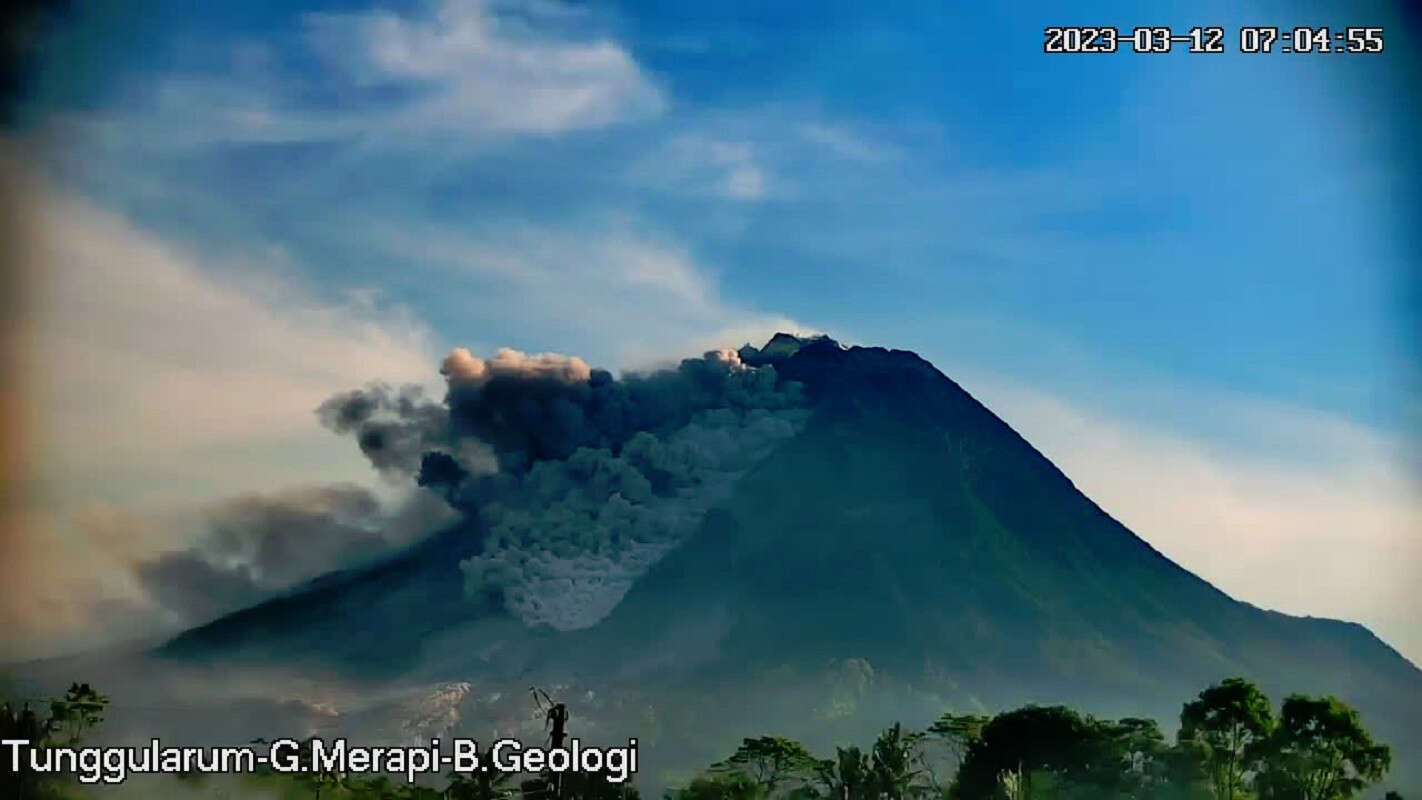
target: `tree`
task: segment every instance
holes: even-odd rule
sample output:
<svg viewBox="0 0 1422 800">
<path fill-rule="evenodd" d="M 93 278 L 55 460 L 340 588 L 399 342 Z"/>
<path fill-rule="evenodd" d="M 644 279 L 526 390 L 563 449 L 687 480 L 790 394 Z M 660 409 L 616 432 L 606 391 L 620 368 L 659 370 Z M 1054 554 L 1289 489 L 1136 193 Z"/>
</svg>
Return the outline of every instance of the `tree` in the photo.
<svg viewBox="0 0 1422 800">
<path fill-rule="evenodd" d="M 1204 690 L 1197 698 L 1183 706 L 1178 741 L 1196 740 L 1204 745 L 1207 771 L 1214 796 L 1219 800 L 1234 800 L 1244 788 L 1246 775 L 1259 769 L 1261 749 L 1272 729 L 1273 720 L 1268 699 L 1253 683 L 1240 678 L 1229 678 Z"/>
<path fill-rule="evenodd" d="M 737 771 L 696 778 L 685 788 L 667 794 L 668 800 L 763 800 L 766 796 L 764 787 L 744 772 Z"/>
<path fill-rule="evenodd" d="M 959 761 L 965 756 L 969 744 L 980 737 L 983 729 L 991 720 L 990 716 L 968 714 L 962 715 L 946 712 L 927 729 L 927 733 L 943 742 Z"/>
<path fill-rule="evenodd" d="M 387 800 L 397 796 L 400 788 L 394 784 L 387 775 L 377 775 L 367 778 L 348 781 L 345 788 L 353 800 Z"/>
<path fill-rule="evenodd" d="M 875 796 L 873 776 L 869 756 L 856 747 L 851 746 L 847 748 L 836 748 L 836 758 L 819 762 L 817 776 L 827 795 L 832 800 L 874 800 Z"/>
<path fill-rule="evenodd" d="M 1179 741 L 1162 752 L 1159 759 L 1161 782 L 1147 794 L 1152 797 L 1186 800 L 1206 800 L 1215 796 L 1207 767 L 1209 748 L 1202 741 L 1191 739 Z"/>
<path fill-rule="evenodd" d="M 566 779 L 562 787 L 564 797 L 573 798 L 577 800 L 640 800 L 640 793 L 630 781 L 616 782 L 610 779 L 616 776 L 610 770 L 597 772 L 571 772 L 565 775 Z"/>
<path fill-rule="evenodd" d="M 51 701 L 50 719 L 47 728 L 49 732 L 62 734 L 64 744 L 72 745 L 80 741 L 85 732 L 101 723 L 104 719 L 103 713 L 109 702 L 109 698 L 93 689 L 88 683 L 72 683 L 64 698 Z"/>
<path fill-rule="evenodd" d="M 1094 722 L 1063 706 L 1029 706 L 998 715 L 982 728 L 980 737 L 970 743 L 953 785 L 952 796 L 966 800 L 1001 797 L 1005 778 L 1012 784 L 1015 796 L 1026 798 L 1036 796 L 1034 790 L 1059 783 L 1090 783 L 1097 777 L 1092 765 L 1101 759 L 1100 730 Z"/>
<path fill-rule="evenodd" d="M 946 712 L 930 726 L 920 742 L 918 762 L 933 794 L 942 794 L 942 787 L 939 778 L 939 770 L 945 759 L 941 757 L 946 754 L 948 766 L 944 774 L 951 775 L 957 771 L 966 755 L 970 744 L 980 737 L 983 727 L 991 720 L 990 716 L 967 714 L 962 715 Z"/>
<path fill-rule="evenodd" d="M 756 739 L 746 738 L 734 754 L 727 759 L 712 766 L 712 772 L 745 772 L 761 787 L 765 795 L 771 795 L 781 783 L 793 780 L 803 780 L 816 772 L 820 764 L 799 742 L 779 737 L 761 737 Z"/>
<path fill-rule="evenodd" d="M 1028 785 L 1024 779 L 1024 769 L 1020 766 L 1001 772 L 998 777 L 998 784 L 1006 800 L 1030 800 Z"/>
<path fill-rule="evenodd" d="M 558 800 L 558 787 L 549 780 L 549 774 L 545 772 L 523 780 L 519 783 L 519 797 L 523 800 Z"/>
<path fill-rule="evenodd" d="M 448 800 L 507 800 L 514 795 L 513 789 L 509 786 L 510 774 L 501 770 L 480 769 L 470 774 L 455 772 L 448 773 L 449 782 L 446 787 L 444 794 Z"/>
<path fill-rule="evenodd" d="M 1086 767 L 1092 771 L 1091 783 L 1098 786 L 1109 787 L 1122 796 L 1136 797 L 1151 793 L 1167 779 L 1166 746 L 1163 734 L 1155 720 L 1140 718 L 1124 718 L 1117 721 L 1092 722 L 1096 747 Z"/>
<path fill-rule="evenodd" d="M 8 702 L 0 705 L 0 739 L 18 739 L 28 741 L 31 748 L 47 748 L 56 744 L 73 745 L 81 741 L 87 732 L 102 722 L 110 699 L 95 690 L 87 683 L 72 683 L 64 697 L 52 700 L 48 717 L 42 720 L 25 702 L 17 712 Z M 20 770 L 0 769 L 0 797 L 22 798 L 59 795 L 55 783 L 60 776 L 53 774 L 37 774 L 30 769 L 28 761 L 23 761 Z"/>
<path fill-rule="evenodd" d="M 915 793 L 914 780 L 918 775 L 913 754 L 914 744 L 920 735 L 911 733 L 906 734 L 898 722 L 884 730 L 873 744 L 871 759 L 871 773 L 876 796 L 893 800 L 901 800 Z"/>
<path fill-rule="evenodd" d="M 1356 711 L 1334 697 L 1313 698 L 1301 695 L 1290 695 L 1282 706 L 1278 725 L 1269 741 L 1268 758 L 1258 780 L 1262 796 L 1272 798 L 1296 798 L 1300 800 L 1346 800 L 1382 777 L 1390 766 L 1391 756 L 1389 748 L 1374 741 Z"/>
</svg>

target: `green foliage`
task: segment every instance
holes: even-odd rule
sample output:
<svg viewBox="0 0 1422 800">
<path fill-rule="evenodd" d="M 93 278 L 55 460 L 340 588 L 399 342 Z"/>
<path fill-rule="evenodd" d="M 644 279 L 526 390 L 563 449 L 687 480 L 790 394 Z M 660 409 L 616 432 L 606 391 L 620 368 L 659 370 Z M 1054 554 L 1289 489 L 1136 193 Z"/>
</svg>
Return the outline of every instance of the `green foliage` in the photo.
<svg viewBox="0 0 1422 800">
<path fill-rule="evenodd" d="M 101 723 L 104 719 L 103 714 L 109 703 L 109 698 L 96 691 L 87 683 L 73 683 L 63 698 L 51 702 L 49 729 L 52 733 L 61 734 L 59 740 L 66 744 L 75 744 L 81 740 L 85 732 Z"/>
<path fill-rule="evenodd" d="M 402 787 L 394 783 L 388 776 L 380 775 L 365 780 L 351 781 L 344 787 L 352 800 L 382 800 L 397 797 Z"/>
<path fill-rule="evenodd" d="M 837 747 L 835 758 L 822 761 L 817 768 L 818 785 L 822 788 L 826 796 L 835 800 L 869 800 L 876 797 L 874 780 L 870 758 L 857 747 L 852 746 L 847 748 Z"/>
<path fill-rule="evenodd" d="M 982 729 L 992 720 L 987 715 L 965 714 L 961 715 L 948 712 L 940 716 L 924 733 L 918 741 L 916 758 L 926 785 L 926 793 L 935 796 L 942 796 L 946 790 L 944 777 L 950 778 L 959 769 L 971 743 L 980 737 Z"/>
<path fill-rule="evenodd" d="M 6 702 L 0 710 L 0 738 L 28 740 L 34 747 L 43 748 L 58 745 L 72 746 L 82 741 L 86 733 L 102 722 L 110 699 L 96 691 L 87 683 L 73 683 L 64 697 L 50 701 L 48 718 L 41 720 L 26 702 L 18 711 Z M 30 771 L 27 762 L 19 771 L 0 770 L 0 797 L 31 798 L 64 798 L 70 780 L 64 775 L 36 774 Z"/>
<path fill-rule="evenodd" d="M 1002 796 L 1034 797 L 1034 790 L 1061 782 L 1093 783 L 1100 777 L 1104 734 L 1094 722 L 1063 706 L 1030 706 L 996 715 L 982 730 L 981 736 L 971 743 L 954 785 L 954 796 L 966 799 Z"/>
<path fill-rule="evenodd" d="M 892 800 L 901 800 L 916 793 L 915 780 L 920 772 L 916 767 L 913 751 L 916 742 L 921 734 L 905 734 L 898 722 L 891 727 L 883 731 L 873 745 L 871 759 L 871 774 L 876 797 Z"/>
<path fill-rule="evenodd" d="M 944 742 L 960 759 L 964 756 L 970 743 L 980 737 L 982 730 L 991 720 L 990 716 L 973 714 L 963 715 L 946 712 L 925 731 L 930 735 Z"/>
<path fill-rule="evenodd" d="M 563 775 L 562 796 L 566 800 L 640 800 L 640 796 L 636 788 L 629 782 L 615 783 L 608 779 L 613 774 L 609 771 L 598 773 L 569 772 Z"/>
<path fill-rule="evenodd" d="M 818 771 L 819 763 L 800 743 L 785 738 L 768 737 L 746 738 L 736 752 L 726 760 L 713 765 L 712 770 L 716 772 L 744 772 L 763 788 L 767 795 L 773 794 L 778 786 L 788 781 L 803 782 Z"/>
<path fill-rule="evenodd" d="M 1089 762 L 1079 769 L 1088 776 L 1088 783 L 1101 787 L 1119 796 L 1136 797 L 1151 794 L 1164 780 L 1166 745 L 1164 736 L 1155 720 L 1139 718 L 1125 718 L 1118 721 L 1087 721 L 1091 730 Z"/>
<path fill-rule="evenodd" d="M 448 776 L 449 782 L 444 793 L 448 800 L 508 800 L 514 796 L 513 787 L 509 786 L 511 775 L 507 773 L 495 770 L 483 770 L 470 774 L 451 772 Z"/>
<path fill-rule="evenodd" d="M 1391 764 L 1390 748 L 1374 741 L 1355 710 L 1335 698 L 1292 695 L 1283 702 L 1276 724 L 1267 699 L 1249 682 L 1232 678 L 1208 688 L 1183 708 L 1181 729 L 1174 745 L 1168 745 L 1156 721 L 1145 719 L 1098 720 L 1063 706 L 1028 706 L 992 716 L 944 714 L 924 731 L 907 730 L 897 723 L 881 732 L 867 752 L 857 747 L 836 747 L 833 759 L 816 759 L 802 744 L 782 737 L 746 738 L 732 755 L 683 788 L 666 792 L 664 800 L 997 800 L 1218 800 L 1225 798 L 1272 800 L 1348 800 L 1383 778 Z M 640 800 L 631 783 L 613 784 L 606 774 L 566 773 L 555 785 L 550 774 L 529 777 L 515 790 L 509 774 L 493 771 L 450 775 L 444 789 L 395 782 L 386 776 L 349 776 L 313 771 L 298 776 L 267 775 L 287 790 L 280 796 L 360 800 Z M 3 738 L 27 738 L 44 746 L 75 743 L 102 721 L 109 699 L 86 684 L 75 683 L 42 720 L 26 707 L 18 713 L 7 704 L 0 716 Z M 51 776 L 7 773 L 0 773 L 0 798 L 62 798 L 65 788 Z M 946 754 L 956 767 L 950 787 L 940 787 L 929 753 Z M 1399 793 L 1389 790 L 1385 800 L 1401 800 Z"/>
<path fill-rule="evenodd" d="M 1346 800 L 1382 777 L 1392 762 L 1389 748 L 1376 743 L 1362 725 L 1357 712 L 1334 697 L 1315 698 L 1293 694 L 1283 702 L 1278 725 L 1268 743 L 1268 752 L 1257 780 L 1261 797 L 1304 800 Z"/>
<path fill-rule="evenodd" d="M 1183 706 L 1178 740 L 1202 744 L 1209 779 L 1216 798 L 1220 800 L 1234 800 L 1245 789 L 1245 775 L 1259 770 L 1267 741 L 1273 726 L 1273 719 L 1268 699 L 1254 684 L 1241 678 L 1229 678 L 1202 691 L 1196 699 Z"/>
<path fill-rule="evenodd" d="M 743 772 L 722 772 L 696 778 L 686 788 L 666 793 L 667 800 L 762 800 L 768 796 L 763 785 Z"/>
<path fill-rule="evenodd" d="M 1171 800 L 1209 800 L 1215 796 L 1207 768 L 1208 756 L 1207 746 L 1197 740 L 1179 741 L 1161 754 L 1159 764 L 1159 781 L 1147 796 Z"/>
<path fill-rule="evenodd" d="M 1346 800 L 1383 777 L 1391 761 L 1388 749 L 1372 740 L 1355 711 L 1335 699 L 1292 696 L 1283 704 L 1277 726 L 1268 700 L 1251 682 L 1230 678 L 1206 689 L 1183 707 L 1181 730 L 1174 745 L 1169 744 L 1156 721 L 1142 718 L 1099 720 L 1063 706 L 1029 706 L 992 716 L 944 714 L 924 731 L 907 731 L 897 724 L 883 731 L 867 753 L 856 747 L 837 747 L 833 758 L 816 761 L 796 742 L 772 737 L 746 739 L 737 753 L 682 790 L 667 793 L 668 800 L 899 800 L 931 797 L 946 800 L 1206 800 L 1257 798 L 1261 800 Z M 957 767 L 951 785 L 943 790 L 928 765 L 930 751 L 953 760 Z M 1402 800 L 1394 791 L 1387 800 Z"/>
</svg>

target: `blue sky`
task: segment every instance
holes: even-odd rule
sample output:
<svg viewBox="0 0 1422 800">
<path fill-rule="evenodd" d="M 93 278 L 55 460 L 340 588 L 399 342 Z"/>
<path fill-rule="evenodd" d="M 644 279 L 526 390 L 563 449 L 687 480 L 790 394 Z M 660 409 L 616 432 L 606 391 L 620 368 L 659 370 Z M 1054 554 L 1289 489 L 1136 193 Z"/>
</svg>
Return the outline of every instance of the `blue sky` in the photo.
<svg viewBox="0 0 1422 800">
<path fill-rule="evenodd" d="M 448 344 L 490 336 L 445 281 L 393 276 L 395 259 L 370 252 L 344 227 L 363 215 L 461 233 L 517 224 L 596 233 L 615 215 L 640 236 L 665 235 L 716 274 L 725 300 L 873 340 L 898 341 L 906 325 L 932 341 L 936 318 L 971 315 L 1039 325 L 1128 369 L 1147 368 L 1348 413 L 1373 423 L 1397 425 L 1405 411 L 1407 307 L 1400 289 L 1410 266 L 1402 158 L 1408 138 L 1396 102 L 1407 94 L 1399 51 L 1379 58 L 1142 56 L 1046 57 L 1040 52 L 1042 24 L 1055 19 L 1039 9 L 934 14 L 935 3 L 889 13 L 851 4 L 762 10 L 652 3 L 534 11 L 497 3 L 480 11 L 513 36 L 611 45 L 632 61 L 608 101 L 607 117 L 481 132 L 478 119 L 453 121 L 442 132 L 375 132 L 363 125 L 433 89 L 412 75 L 361 76 L 361 67 L 322 53 L 309 10 L 268 3 L 194 17 L 172 10 L 129 20 L 98 40 L 83 81 L 54 80 L 54 105 L 82 103 L 97 114 L 129 117 L 104 145 L 64 151 L 75 176 L 138 219 L 209 248 L 241 248 L 260 236 L 298 253 L 318 283 L 369 283 L 419 310 Z M 239 104 L 270 90 L 295 129 L 338 105 L 351 115 L 345 130 L 225 131 L 182 129 L 188 115 L 220 117 L 222 101 Z M 1222 24 L 1278 19 L 1280 25 L 1335 21 L 1342 11 L 1226 13 L 1222 8 L 1178 3 L 1151 21 Z M 353 36 L 365 6 L 325 5 L 328 39 Z M 1081 19 L 1140 22 L 1127 6 L 1108 4 L 1075 12 Z M 163 188 L 143 195 L 114 172 L 140 172 Z M 724 182 L 740 166 L 756 185 L 736 196 Z M 431 9 L 404 3 L 401 19 L 416 27 Z M 556 345 L 521 325 L 526 346 Z"/>
<path fill-rule="evenodd" d="M 322 380 L 294 379 L 296 406 L 328 384 L 424 376 L 452 346 L 572 352 L 600 365 L 634 367 L 790 327 L 920 352 L 988 402 L 1140 534 L 1236 595 L 1285 610 L 1363 618 L 1418 659 L 1422 632 L 1395 608 L 1419 550 L 1410 435 L 1417 427 L 1416 198 L 1414 38 L 1389 4 L 1194 3 L 1077 5 L 1069 15 L 1054 4 L 870 4 L 434 2 L 79 5 L 52 43 L 16 140 L 27 171 L 111 236 L 172 255 L 173 273 L 104 330 L 144 328 L 145 299 L 181 283 L 203 297 L 240 296 L 232 327 L 272 317 L 302 343 L 358 338 L 372 370 L 331 349 Z M 1044 24 L 1226 25 L 1248 24 L 1381 24 L 1388 33 L 1385 55 L 1043 55 Z M 337 443 L 293 451 L 296 433 L 255 424 L 221 440 L 183 439 L 186 454 L 245 453 L 233 476 L 192 488 L 203 496 L 267 486 L 251 475 L 356 475 L 321 460 Z M 175 457 L 120 471 L 114 456 L 83 466 L 94 495 L 123 508 L 160 503 L 134 487 L 156 475 L 185 486 Z M 261 333 L 202 329 L 215 348 L 254 355 L 222 373 L 288 374 L 298 368 L 251 366 L 291 347 Z M 145 341 L 140 349 L 167 374 L 205 375 L 212 361 Z M 1308 588 L 1295 577 L 1330 561 L 1342 547 L 1365 552 L 1349 570 Z M 1277 585 L 1258 588 L 1258 571 L 1286 551 L 1306 554 Z M 1235 560 L 1215 546 L 1261 530 L 1258 552 Z M 135 399 L 133 415 L 162 415 Z M 175 311 L 175 332 L 197 323 Z"/>
</svg>

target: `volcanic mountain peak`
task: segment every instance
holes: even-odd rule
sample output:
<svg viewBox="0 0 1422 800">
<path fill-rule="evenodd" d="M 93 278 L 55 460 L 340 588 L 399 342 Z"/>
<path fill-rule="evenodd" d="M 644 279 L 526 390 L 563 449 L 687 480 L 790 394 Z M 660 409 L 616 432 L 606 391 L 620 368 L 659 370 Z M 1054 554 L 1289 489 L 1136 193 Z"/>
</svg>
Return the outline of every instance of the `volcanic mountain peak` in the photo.
<svg viewBox="0 0 1422 800">
<path fill-rule="evenodd" d="M 777 332 L 763 347 L 757 348 L 748 343 L 737 351 L 741 361 L 750 366 L 759 366 L 778 363 L 795 355 L 805 347 L 813 345 L 837 348 L 841 347 L 835 340 L 823 334 L 803 337 L 784 332 Z"/>
<path fill-rule="evenodd" d="M 786 674 L 812 675 L 828 664 L 863 658 L 880 674 L 969 706 L 1004 707 L 1026 701 L 1062 701 L 1105 713 L 1174 717 L 1181 699 L 1226 675 L 1249 675 L 1276 696 L 1295 691 L 1335 694 L 1362 709 L 1397 746 L 1422 743 L 1422 672 L 1358 626 L 1282 615 L 1235 601 L 1158 552 L 1087 498 L 1047 459 L 963 389 L 912 352 L 840 345 L 830 338 L 777 334 L 764 348 L 742 347 L 740 362 L 766 371 L 759 377 L 717 359 L 683 361 L 680 377 L 643 377 L 623 388 L 606 383 L 551 390 L 545 379 L 520 408 L 520 425 L 564 424 L 570 407 L 592 416 L 661 402 L 676 413 L 616 417 L 610 444 L 535 463 L 526 473 L 460 489 L 466 520 L 387 562 L 185 633 L 164 649 L 173 655 L 270 660 L 310 658 L 354 672 L 410 672 L 441 679 L 576 675 L 589 683 L 626 679 L 680 693 Z M 518 608 L 566 600 L 563 583 L 583 592 L 600 581 L 616 583 L 616 597 L 573 629 L 554 630 Z M 632 569 L 615 557 L 620 542 L 658 542 L 659 556 Z M 544 435 L 543 430 L 502 431 L 511 442 Z M 499 402 L 518 401 L 516 383 L 499 386 Z M 601 578 L 583 567 L 601 563 L 621 565 Z M 484 396 L 466 392 L 460 401 L 480 410 Z M 651 420 L 631 435 L 624 419 Z M 685 390 L 694 403 L 667 393 Z"/>
</svg>

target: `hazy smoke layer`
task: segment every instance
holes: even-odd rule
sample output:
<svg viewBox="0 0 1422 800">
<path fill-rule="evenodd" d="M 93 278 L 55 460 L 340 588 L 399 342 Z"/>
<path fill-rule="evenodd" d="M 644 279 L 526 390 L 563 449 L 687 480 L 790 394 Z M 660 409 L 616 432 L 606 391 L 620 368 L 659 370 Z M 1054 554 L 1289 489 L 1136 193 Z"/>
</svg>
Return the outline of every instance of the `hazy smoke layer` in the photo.
<svg viewBox="0 0 1422 800">
<path fill-rule="evenodd" d="M 197 545 L 137 564 L 134 570 L 152 600 L 185 623 L 200 622 L 256 602 L 322 574 L 368 561 L 433 530 L 452 516 L 447 508 L 427 495 L 416 495 L 395 509 L 386 509 L 371 492 L 357 486 L 339 485 L 295 489 L 272 495 L 239 497 L 208 510 L 203 521 L 205 531 Z"/>
<path fill-rule="evenodd" d="M 728 496 L 735 478 L 800 429 L 807 415 L 798 383 L 779 381 L 773 366 L 747 366 L 734 351 L 714 351 L 666 370 L 617 378 L 578 359 L 554 354 L 529 355 L 506 349 L 485 360 L 460 349 L 449 354 L 442 367 L 449 388 L 443 405 L 426 399 L 416 390 L 374 386 L 333 397 L 317 411 L 324 424 L 338 432 L 352 434 L 371 463 L 385 475 L 413 477 L 446 498 L 452 506 L 478 518 L 485 535 L 482 553 L 462 563 L 468 593 L 501 598 L 506 608 L 527 622 L 568 630 L 592 625 L 612 610 L 638 576 L 694 530 L 708 509 Z"/>
</svg>

